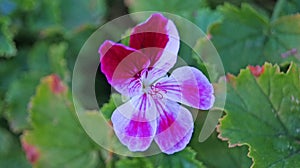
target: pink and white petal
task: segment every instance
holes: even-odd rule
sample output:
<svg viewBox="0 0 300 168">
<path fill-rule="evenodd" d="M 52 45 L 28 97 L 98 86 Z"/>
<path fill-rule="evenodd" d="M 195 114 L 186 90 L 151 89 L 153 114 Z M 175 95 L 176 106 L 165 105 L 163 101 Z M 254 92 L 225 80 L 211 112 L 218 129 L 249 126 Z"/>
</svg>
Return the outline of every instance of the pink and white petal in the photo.
<svg viewBox="0 0 300 168">
<path fill-rule="evenodd" d="M 167 73 L 168 72 L 162 69 L 159 69 L 155 67 L 150 67 L 148 68 L 144 71 L 143 71 L 142 75 L 142 79 L 145 86 L 149 86 L 159 79 L 160 78 L 166 75 Z"/>
<path fill-rule="evenodd" d="M 166 26 L 169 20 L 162 15 L 157 13 L 156 14 L 152 14 L 146 21 L 134 27 L 131 33 L 130 37 L 129 46 L 135 49 L 139 50 L 145 48 L 165 48 L 166 45 L 169 40 L 167 32 Z"/>
<path fill-rule="evenodd" d="M 177 55 L 179 50 L 180 42 L 179 34 L 175 25 L 171 20 L 168 20 L 167 26 L 166 26 L 168 37 L 169 35 L 169 40 L 166 46 L 163 51 L 162 55 L 153 63 L 153 67 L 158 68 L 156 69 L 161 69 L 168 72 L 175 64 L 177 60 Z"/>
<path fill-rule="evenodd" d="M 182 67 L 178 68 L 173 71 L 170 77 L 160 79 L 156 84 L 159 83 L 158 87 L 162 90 L 165 90 L 166 94 L 166 98 L 174 101 L 179 102 L 192 107 L 204 110 L 208 110 L 213 106 L 215 98 L 214 95 L 214 90 L 212 85 L 201 71 L 195 68 L 187 66 Z"/>
<path fill-rule="evenodd" d="M 100 46 L 99 50 L 101 65 L 101 70 L 105 75 L 109 83 L 119 92 L 127 96 L 133 96 L 136 92 L 140 92 L 141 88 L 140 80 L 136 75 L 141 71 L 149 66 L 150 62 L 148 58 L 141 52 L 121 44 L 115 43 L 111 41 L 106 41 Z"/>
<path fill-rule="evenodd" d="M 187 109 L 175 102 L 171 101 L 167 101 L 163 108 L 162 105 L 158 105 L 161 107 L 157 107 L 160 109 L 160 115 L 158 119 L 158 126 L 155 138 L 154 137 L 155 141 L 159 147 L 162 151 L 163 152 L 167 154 L 172 154 L 179 151 L 184 149 L 189 142 L 191 138 L 193 130 L 194 125 L 193 123 L 193 119 L 191 114 Z"/>
<path fill-rule="evenodd" d="M 152 142 L 154 137 L 155 133 L 156 124 L 155 121 L 147 122 L 140 122 L 132 120 L 130 120 L 125 117 L 117 110 L 113 112 L 112 118 L 113 128 L 116 135 L 122 144 L 126 146 L 131 151 L 144 151 L 148 149 Z"/>
<path fill-rule="evenodd" d="M 142 93 L 143 85 L 142 80 L 143 82 L 143 75 L 148 68 L 148 67 L 150 63 L 149 59 L 143 55 L 137 52 L 133 52 L 122 60 L 118 65 L 115 70 L 112 77 L 111 84 L 115 89 L 123 95 L 131 97 Z"/>
<path fill-rule="evenodd" d="M 174 153 L 182 150 L 186 147 L 190 140 L 193 132 L 193 129 L 191 129 L 182 140 L 177 143 L 176 145 L 169 149 L 164 152 L 167 154 L 172 154 Z"/>
<path fill-rule="evenodd" d="M 176 62 L 177 58 L 177 54 L 179 50 L 179 35 L 175 25 L 172 21 L 167 19 L 162 15 L 157 13 L 152 15 L 148 20 L 141 24 L 135 27 L 132 32 L 130 38 L 130 47 L 141 50 L 145 55 L 149 56 L 151 62 L 151 66 L 165 71 L 169 71 L 173 67 Z"/>
<path fill-rule="evenodd" d="M 113 113 L 111 119 L 116 136 L 118 137 L 121 143 L 128 147 L 129 151 L 144 151 L 148 149 L 155 135 L 157 124 L 156 120 L 149 118 L 149 116 L 145 114 L 147 108 L 151 109 L 150 107 L 152 104 L 146 99 L 140 99 L 140 107 L 135 106 L 139 101 L 140 97 L 135 97 L 135 100 L 127 102 L 116 109 Z"/>
</svg>

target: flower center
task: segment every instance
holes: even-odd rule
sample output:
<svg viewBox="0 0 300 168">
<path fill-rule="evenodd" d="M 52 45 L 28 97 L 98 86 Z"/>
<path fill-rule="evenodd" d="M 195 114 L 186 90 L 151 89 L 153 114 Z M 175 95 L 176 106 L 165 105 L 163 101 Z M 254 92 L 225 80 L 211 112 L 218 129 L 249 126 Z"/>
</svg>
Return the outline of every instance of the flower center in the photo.
<svg viewBox="0 0 300 168">
<path fill-rule="evenodd" d="M 161 87 L 161 83 L 155 83 L 157 84 L 152 84 L 143 88 L 144 93 L 146 93 L 152 96 L 153 98 L 158 99 L 163 99 L 165 95 L 168 92 Z"/>
<path fill-rule="evenodd" d="M 159 78 L 155 80 L 153 80 L 153 78 L 149 76 L 149 71 L 150 71 L 154 68 L 149 67 L 151 68 L 146 68 L 142 70 L 135 75 L 135 78 L 139 79 L 142 85 L 142 89 L 144 93 L 151 95 L 153 98 L 158 99 L 163 99 L 165 95 L 168 92 L 162 87 L 161 83 L 155 83 Z"/>
</svg>

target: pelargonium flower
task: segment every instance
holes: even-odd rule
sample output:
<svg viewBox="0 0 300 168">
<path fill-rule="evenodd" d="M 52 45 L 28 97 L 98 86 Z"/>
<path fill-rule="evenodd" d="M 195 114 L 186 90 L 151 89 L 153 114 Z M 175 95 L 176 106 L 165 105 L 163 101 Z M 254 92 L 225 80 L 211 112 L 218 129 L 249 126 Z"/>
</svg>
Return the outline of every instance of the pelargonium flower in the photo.
<svg viewBox="0 0 300 168">
<path fill-rule="evenodd" d="M 214 102 L 213 87 L 203 73 L 197 69 L 189 66 L 185 66 L 177 68 L 171 74 L 167 74 L 177 61 L 177 55 L 179 48 L 179 35 L 176 27 L 174 23 L 160 14 L 156 13 L 151 15 L 145 22 L 134 27 L 130 35 L 129 46 L 106 40 L 99 49 L 101 68 L 111 86 L 121 94 L 129 98 L 127 102 L 116 108 L 112 115 L 111 119 L 114 131 L 121 143 L 128 147 L 129 151 L 144 151 L 148 149 L 152 142 L 154 140 L 163 153 L 171 154 L 184 149 L 189 142 L 193 132 L 193 119 L 191 114 L 182 104 L 195 108 L 206 110 L 211 108 Z"/>
</svg>

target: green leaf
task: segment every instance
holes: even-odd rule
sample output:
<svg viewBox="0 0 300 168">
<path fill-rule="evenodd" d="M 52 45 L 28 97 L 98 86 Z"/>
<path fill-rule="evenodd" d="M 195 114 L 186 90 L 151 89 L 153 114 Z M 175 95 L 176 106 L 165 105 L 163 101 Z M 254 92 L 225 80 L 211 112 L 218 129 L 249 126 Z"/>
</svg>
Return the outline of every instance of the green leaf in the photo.
<svg viewBox="0 0 300 168">
<path fill-rule="evenodd" d="M 206 122 L 208 113 L 207 112 L 199 111 L 196 119 L 194 129 L 194 133 L 190 144 L 193 149 L 197 152 L 197 159 L 201 161 L 205 165 L 208 167 L 217 168 L 249 168 L 252 163 L 251 158 L 247 157 L 248 151 L 248 147 L 244 146 L 232 148 L 228 148 L 228 143 L 221 140 L 217 138 L 217 134 L 215 130 L 210 137 L 203 142 L 199 142 L 198 138 L 203 126 L 204 122 Z M 209 113 L 213 113 L 216 111 L 209 111 Z M 217 157 L 217 162 L 216 160 Z"/>
<path fill-rule="evenodd" d="M 150 160 L 146 158 L 130 158 L 132 159 L 127 158 L 126 159 L 122 159 L 116 162 L 116 168 L 130 168 L 128 167 L 133 168 L 154 168 L 154 166 Z"/>
<path fill-rule="evenodd" d="M 38 85 L 41 77 L 48 74 L 52 73 L 56 73 L 63 79 L 67 81 L 69 80 L 69 74 L 67 70 L 66 63 L 64 57 L 67 47 L 66 43 L 50 44 L 42 42 L 37 43 L 29 53 L 28 59 L 29 71 L 23 72 L 17 75 L 19 78 L 13 81 L 8 88 L 5 98 L 6 108 L 4 109 L 6 118 L 8 119 L 11 128 L 14 132 L 18 133 L 28 127 L 28 123 L 27 118 L 28 114 L 27 112 L 30 99 L 34 94 L 36 86 Z"/>
<path fill-rule="evenodd" d="M 256 11 L 250 6 L 245 4 L 244 3 L 240 9 L 228 4 L 226 4 L 219 9 L 224 16 L 223 23 L 214 24 L 209 31 L 212 35 L 212 41 L 219 52 L 223 62 L 226 71 L 235 74 L 239 72 L 239 69 L 248 65 L 261 65 L 265 62 L 278 63 L 289 61 L 297 61 L 296 57 L 287 53 L 292 53 L 291 50 L 300 50 L 300 31 L 298 28 L 300 24 L 300 14 L 282 17 L 270 22 L 268 18 L 261 13 Z M 237 30 L 239 31 L 232 31 Z"/>
<path fill-rule="evenodd" d="M 79 123 L 76 116 L 74 108 L 72 104 L 71 97 L 66 86 L 61 82 L 57 76 L 53 75 L 43 78 L 41 84 L 38 86 L 36 95 L 32 98 L 30 112 L 30 120 L 32 125 L 32 129 L 25 132 L 23 136 L 23 141 L 34 146 L 39 151 L 39 155 L 37 159 L 34 163 L 34 167 L 68 167 L 77 168 L 82 167 L 91 168 L 96 167 L 99 161 L 97 147 L 86 134 Z"/>
<path fill-rule="evenodd" d="M 13 31 L 12 33 L 9 27 L 10 22 L 9 18 L 1 16 L 0 17 L 0 58 L 3 57 L 11 57 L 16 55 L 17 50 L 15 44 L 13 40 Z"/>
<path fill-rule="evenodd" d="M 34 9 L 36 4 L 36 0 L 13 0 L 19 9 L 19 10 L 23 12 L 24 11 L 30 11 Z"/>
<path fill-rule="evenodd" d="M 205 167 L 200 161 L 196 160 L 195 155 L 196 157 L 196 152 L 194 151 L 189 147 L 181 151 L 171 155 L 161 154 L 160 154 L 154 156 L 139 158 L 124 158 L 116 162 L 116 168 L 125 168 L 129 167 L 140 168 L 152 168 L 156 167 L 161 168 L 203 168 Z"/>
<path fill-rule="evenodd" d="M 45 29 L 51 26 L 59 26 L 58 24 L 60 17 L 59 3 L 57 0 L 49 1 L 42 0 L 40 1 L 35 0 L 35 5 L 33 9 L 28 17 L 28 24 L 30 25 L 30 29 L 34 30 L 35 31 L 39 31 L 43 29 Z"/>
<path fill-rule="evenodd" d="M 2 97 L 0 97 L 0 115 L 1 117 L 4 110 L 4 101 L 2 101 Z"/>
<path fill-rule="evenodd" d="M 55 73 L 57 74 L 64 79 L 68 78 L 69 74 L 66 63 L 65 57 L 68 47 L 67 43 L 63 42 L 55 44 L 50 43 L 42 41 L 40 41 L 33 46 L 32 50 L 29 52 L 27 61 L 28 63 L 29 71 L 34 71 L 38 72 L 42 75 L 50 74 L 51 73 Z"/>
<path fill-rule="evenodd" d="M 192 56 L 193 59 L 195 63 L 196 61 L 196 67 L 200 70 L 209 78 L 211 82 L 215 82 L 222 76 L 221 72 L 225 71 L 222 69 L 223 67 L 212 64 L 212 62 L 216 62 L 215 59 L 215 58 L 219 58 L 215 48 L 213 48 L 211 43 L 208 38 L 210 37 L 204 37 L 199 39 L 198 40 L 196 44 L 193 48 L 193 50 L 200 54 L 199 55 L 194 52 Z"/>
<path fill-rule="evenodd" d="M 70 29 L 78 27 L 86 24 L 99 25 L 102 20 L 100 20 L 104 17 L 106 10 L 106 5 L 104 0 L 82 0 L 76 1 L 76 5 L 74 5 L 74 1 L 72 0 L 66 0 L 62 1 L 59 1 L 60 3 L 61 19 L 61 24 L 68 29 Z M 80 14 L 78 14 L 78 10 L 80 7 Z"/>
<path fill-rule="evenodd" d="M 250 148 L 249 156 L 253 158 L 253 167 L 296 167 L 300 165 L 300 105 L 300 70 L 293 62 L 286 73 L 281 72 L 278 66 L 273 66 L 267 63 L 258 72 L 256 68 L 249 68 L 242 70 L 237 77 L 231 76 L 227 76 L 228 86 L 227 102 L 225 107 L 226 115 L 220 122 L 220 137 L 226 140 L 229 140 L 230 146 L 241 145 L 248 145 Z"/>
<path fill-rule="evenodd" d="M 203 168 L 205 167 L 200 161 L 196 160 L 195 155 L 196 157 L 196 152 L 189 147 L 188 147 L 183 150 L 172 155 L 160 154 L 159 157 L 154 157 L 156 158 L 155 163 L 157 166 L 155 167 L 162 168 Z"/>
<path fill-rule="evenodd" d="M 225 71 L 233 73 L 237 73 L 241 67 L 251 64 L 259 64 L 263 63 L 262 55 L 266 38 L 265 33 L 266 35 L 268 24 L 268 18 L 267 18 L 256 11 L 248 5 L 244 4 L 242 5 L 241 9 L 231 5 L 227 4 L 218 9 L 222 14 L 224 19 L 222 23 L 218 23 L 213 25 L 210 30 L 210 34 L 212 35 L 212 41 L 219 53 L 221 57 L 222 61 L 224 65 Z M 232 31 L 237 30 L 239 31 Z"/>
<path fill-rule="evenodd" d="M 106 7 L 104 0 L 79 0 L 74 4 L 74 0 L 67 0 L 63 1 L 57 0 L 49 1 L 45 0 L 39 1 L 41 0 L 36 0 L 34 10 L 30 12 L 29 19 L 29 24 L 33 31 L 47 31 L 47 29 L 59 28 L 63 28 L 67 32 L 71 30 L 72 31 L 82 26 L 87 24 L 92 25 L 99 25 L 105 13 Z M 80 14 L 77 12 L 80 7 Z"/>
<path fill-rule="evenodd" d="M 127 4 L 131 12 L 148 11 L 156 11 L 167 12 L 175 14 L 191 19 L 193 18 L 193 13 L 201 7 L 206 5 L 206 2 L 203 0 L 186 1 L 178 0 L 167 0 L 163 1 L 159 0 L 154 0 L 150 1 L 146 0 L 133 0 L 129 1 L 126 2 L 128 2 Z"/>
<path fill-rule="evenodd" d="M 252 162 L 250 158 L 246 156 L 248 152 L 248 147 L 245 146 L 232 148 L 228 148 L 228 144 L 226 142 L 222 142 L 221 140 L 217 138 L 217 134 L 215 131 L 206 141 L 202 142 L 196 142 L 198 143 L 193 146 L 197 146 L 198 158 L 200 160 L 208 167 L 225 168 L 231 167 L 232 168 L 236 167 L 237 168 L 249 168 Z M 216 158 L 218 158 L 217 162 Z"/>
<path fill-rule="evenodd" d="M 33 96 L 35 89 L 39 82 L 40 77 L 40 73 L 23 73 L 23 75 L 18 79 L 13 82 L 6 93 L 5 102 L 7 104 L 5 110 L 5 115 L 7 119 L 9 122 L 10 127 L 13 131 L 18 133 L 25 129 L 29 127 L 27 119 L 28 114 L 27 112 L 28 106 L 31 96 Z"/>
<path fill-rule="evenodd" d="M 32 46 L 32 48 L 27 55 L 27 60 L 28 68 L 32 71 L 42 72 L 43 75 L 47 75 L 44 73 L 50 72 L 49 60 L 48 53 L 49 45 L 52 45 L 48 43 L 43 41 L 39 41 Z"/>
<path fill-rule="evenodd" d="M 277 4 L 281 2 L 278 0 L 276 5 L 280 5 L 279 8 L 278 14 L 279 16 L 283 16 L 299 13 L 300 11 L 300 1 L 296 0 L 284 0 L 281 4 Z"/>
<path fill-rule="evenodd" d="M 7 94 L 7 92 L 11 86 L 13 82 L 17 80 L 24 69 L 26 69 L 26 65 L 24 63 L 24 57 L 26 53 L 27 55 L 27 49 L 22 49 L 18 51 L 18 56 L 14 57 L 10 59 L 0 59 L 0 80 L 1 78 L 0 87 L 0 114 L 4 112 L 6 105 L 5 101 L 5 97 Z"/>
<path fill-rule="evenodd" d="M 19 143 L 17 138 L 16 138 L 10 133 L 6 130 L 2 128 L 0 128 L 0 163 L 1 167 L 12 168 L 28 168 L 31 166 L 30 165 L 26 159 L 24 154 Z"/>
<path fill-rule="evenodd" d="M 282 62 L 282 57 L 288 57 L 284 59 L 287 61 L 289 60 L 292 61 L 298 61 L 299 63 L 300 58 L 299 54 L 300 46 L 299 47 L 300 39 L 300 28 L 299 30 L 300 22 L 300 14 L 296 14 L 298 15 L 284 16 L 279 18 L 275 21 L 271 23 L 271 31 L 269 37 L 268 43 L 266 43 L 266 45 L 264 49 L 264 54 L 267 58 L 273 62 Z M 294 49 L 298 50 L 297 51 L 297 52 L 293 54 L 289 54 L 289 52 Z M 299 60 L 297 60 L 296 56 L 297 56 Z"/>
<path fill-rule="evenodd" d="M 92 26 L 83 26 L 85 27 L 81 27 L 81 29 L 76 31 L 77 32 L 70 33 L 66 35 L 66 41 L 67 41 L 69 45 L 68 52 L 66 52 L 66 58 L 69 69 L 73 69 L 79 52 L 82 47 L 91 34 L 95 32 L 96 30 L 96 28 Z"/>
<path fill-rule="evenodd" d="M 132 29 L 131 28 L 127 30 L 126 30 L 124 34 L 122 34 L 121 41 L 121 43 L 125 45 L 125 46 L 129 46 L 130 36 Z"/>
<path fill-rule="evenodd" d="M 225 3 L 229 3 L 236 6 L 240 6 L 244 3 L 250 4 L 250 5 L 255 7 L 262 11 L 263 11 L 271 13 L 274 7 L 275 3 L 275 1 L 271 0 L 258 1 L 256 0 L 211 0 L 207 1 L 208 5 L 212 8 L 217 8 L 219 6 L 224 4 Z"/>
<path fill-rule="evenodd" d="M 112 114 L 116 108 L 118 106 L 122 104 L 122 99 L 120 94 L 112 93 L 109 102 L 104 104 L 101 108 L 100 110 L 102 114 L 103 114 L 106 119 L 110 120 Z"/>
<path fill-rule="evenodd" d="M 63 42 L 60 43 L 51 45 L 49 49 L 49 60 L 51 68 L 51 72 L 53 72 L 57 74 L 65 80 L 63 81 L 68 81 L 70 76 L 67 66 L 66 60 L 64 58 L 67 51 L 68 47 L 67 43 Z"/>
<path fill-rule="evenodd" d="M 201 8 L 203 9 L 199 9 L 196 13 L 195 20 L 195 24 L 200 27 L 202 31 L 207 32 L 209 27 L 213 24 L 221 21 L 222 20 L 222 16 L 220 12 L 217 10 L 212 10 L 208 8 Z"/>
</svg>

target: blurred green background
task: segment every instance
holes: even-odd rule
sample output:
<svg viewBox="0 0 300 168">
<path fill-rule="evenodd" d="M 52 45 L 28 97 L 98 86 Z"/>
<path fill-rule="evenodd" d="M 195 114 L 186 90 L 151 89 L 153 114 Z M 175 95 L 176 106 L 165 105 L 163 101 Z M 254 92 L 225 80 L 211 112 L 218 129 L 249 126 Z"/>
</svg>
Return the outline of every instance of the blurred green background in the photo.
<svg viewBox="0 0 300 168">
<path fill-rule="evenodd" d="M 228 148 L 228 144 L 218 139 L 216 131 L 205 143 L 199 143 L 197 138 L 206 115 L 205 111 L 199 114 L 195 123 L 195 133 L 189 147 L 183 151 L 171 156 L 160 154 L 152 157 L 136 158 L 129 158 L 117 155 L 103 149 L 94 143 L 84 132 L 78 122 L 71 104 L 72 100 L 69 92 L 57 98 L 45 85 L 57 78 L 47 76 L 55 73 L 65 85 L 70 88 L 73 67 L 77 56 L 84 43 L 95 30 L 110 20 L 129 13 L 148 10 L 155 11 L 169 12 L 183 17 L 191 21 L 212 37 L 212 41 L 219 53 L 223 62 L 226 73 L 238 74 L 240 70 L 248 65 L 261 65 L 265 62 L 277 63 L 283 67 L 291 61 L 299 62 L 300 38 L 300 18 L 297 14 L 300 10 L 300 0 L 231 0 L 227 1 L 217 0 L 86 0 L 0 0 L 0 145 L 0 167 L 6 168 L 49 167 L 115 167 L 119 168 L 132 167 L 219 167 L 230 168 L 250 167 L 252 160 L 247 156 L 248 150 L 247 146 Z M 100 107 L 109 101 L 110 89 L 103 74 L 98 73 L 96 79 L 96 90 Z M 203 63 L 192 55 L 192 49 L 181 45 L 180 56 L 190 64 L 199 68 L 203 67 Z M 105 111 L 111 112 L 115 107 L 110 104 L 106 104 Z M 25 149 L 24 144 L 32 144 Z"/>
</svg>

